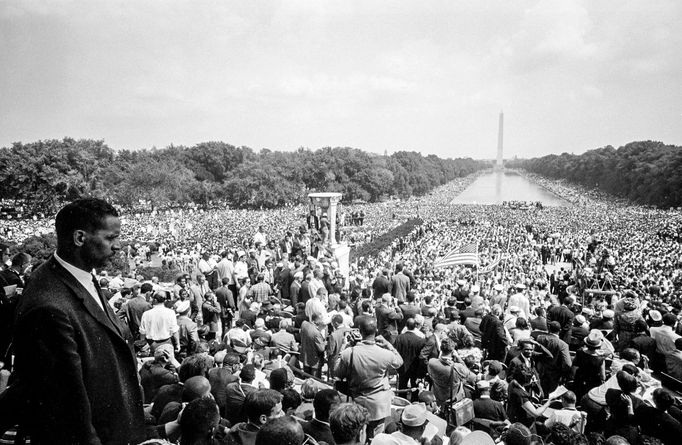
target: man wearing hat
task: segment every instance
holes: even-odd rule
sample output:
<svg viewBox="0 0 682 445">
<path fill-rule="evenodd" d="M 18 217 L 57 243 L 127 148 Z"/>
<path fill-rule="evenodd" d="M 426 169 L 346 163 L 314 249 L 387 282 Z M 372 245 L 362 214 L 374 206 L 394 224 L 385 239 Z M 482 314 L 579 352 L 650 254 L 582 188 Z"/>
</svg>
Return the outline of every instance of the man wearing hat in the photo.
<svg viewBox="0 0 682 445">
<path fill-rule="evenodd" d="M 487 380 L 481 380 L 476 383 L 476 387 L 480 396 L 473 401 L 474 415 L 476 419 L 483 419 L 495 422 L 503 422 L 508 423 L 507 415 L 504 406 L 501 402 L 491 399 L 490 394 L 490 382 Z"/>
<path fill-rule="evenodd" d="M 657 352 L 665 356 L 676 351 L 675 345 L 675 341 L 682 337 L 674 332 L 674 328 L 677 322 L 677 317 L 671 313 L 667 313 L 661 317 L 663 324 L 662 326 L 658 328 L 650 328 L 650 336 L 655 340 Z"/>
<path fill-rule="evenodd" d="M 425 439 L 428 444 L 430 441 L 437 430 L 430 431 L 430 437 L 425 437 L 426 428 L 428 424 L 427 419 L 427 411 L 426 406 L 422 403 L 416 403 L 405 407 L 400 418 L 400 430 L 389 434 L 383 433 L 379 434 L 372 440 L 372 444 L 388 444 L 411 445 L 417 445 L 425 442 L 421 439 Z"/>
</svg>

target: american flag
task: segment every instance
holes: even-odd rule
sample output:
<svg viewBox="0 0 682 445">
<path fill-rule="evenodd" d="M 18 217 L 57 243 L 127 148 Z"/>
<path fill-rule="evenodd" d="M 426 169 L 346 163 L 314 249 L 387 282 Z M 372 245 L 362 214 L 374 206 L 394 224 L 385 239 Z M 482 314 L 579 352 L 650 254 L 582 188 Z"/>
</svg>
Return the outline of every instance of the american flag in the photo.
<svg viewBox="0 0 682 445">
<path fill-rule="evenodd" d="M 461 246 L 455 249 L 440 259 L 435 262 L 434 267 L 445 267 L 457 265 L 479 265 L 478 247 L 477 243 L 469 243 Z"/>
</svg>

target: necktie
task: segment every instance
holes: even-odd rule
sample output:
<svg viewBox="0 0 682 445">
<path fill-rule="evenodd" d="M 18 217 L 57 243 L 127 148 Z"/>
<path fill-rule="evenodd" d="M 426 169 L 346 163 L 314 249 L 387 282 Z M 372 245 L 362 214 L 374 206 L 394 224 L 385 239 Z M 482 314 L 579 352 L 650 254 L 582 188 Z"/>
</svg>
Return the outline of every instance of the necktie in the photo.
<svg viewBox="0 0 682 445">
<path fill-rule="evenodd" d="M 112 319 L 110 314 L 108 310 L 107 311 L 108 302 L 104 297 L 100 286 L 95 276 L 93 274 L 93 282 L 101 303 L 102 304 L 102 308 L 105 313 L 107 317 L 112 323 L 112 324 L 116 325 Z"/>
</svg>

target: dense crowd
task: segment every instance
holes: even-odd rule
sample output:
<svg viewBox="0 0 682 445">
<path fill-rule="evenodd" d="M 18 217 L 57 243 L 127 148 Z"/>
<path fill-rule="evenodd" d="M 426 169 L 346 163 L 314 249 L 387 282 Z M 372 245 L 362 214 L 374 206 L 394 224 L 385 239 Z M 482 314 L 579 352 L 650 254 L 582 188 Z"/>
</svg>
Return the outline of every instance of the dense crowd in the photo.
<svg viewBox="0 0 682 445">
<path fill-rule="evenodd" d="M 347 208 L 346 239 L 379 236 L 415 214 L 425 222 L 372 257 L 356 258 L 345 276 L 325 240 L 325 214 L 311 219 L 303 207 L 271 211 L 224 211 L 130 215 L 123 218 L 123 237 L 142 243 L 154 241 L 163 264 L 180 263 L 176 281 L 168 283 L 135 275 L 99 276 L 99 285 L 111 308 L 132 332 L 145 405 L 148 443 L 323 443 L 332 444 L 493 443 L 613 444 L 678 443 L 682 427 L 682 403 L 669 383 L 682 378 L 682 246 L 675 237 L 682 225 L 680 213 L 625 205 L 602 195 L 585 195 L 565 184 L 542 179 L 543 186 L 577 205 L 522 212 L 496 205 L 452 205 L 450 201 L 472 181 L 471 176 L 445 185 L 428 196 L 396 204 L 368 204 Z M 1 276 L 20 289 L 31 279 L 31 258 L 17 253 Z M 437 260 L 474 244 L 479 266 L 433 267 Z M 144 249 L 136 249 L 140 265 L 151 258 Z M 22 296 L 5 296 L 5 309 Z M 47 222 L 33 221 L 32 234 Z M 1 392 L 10 373 L 5 369 L 0 385 Z"/>
</svg>

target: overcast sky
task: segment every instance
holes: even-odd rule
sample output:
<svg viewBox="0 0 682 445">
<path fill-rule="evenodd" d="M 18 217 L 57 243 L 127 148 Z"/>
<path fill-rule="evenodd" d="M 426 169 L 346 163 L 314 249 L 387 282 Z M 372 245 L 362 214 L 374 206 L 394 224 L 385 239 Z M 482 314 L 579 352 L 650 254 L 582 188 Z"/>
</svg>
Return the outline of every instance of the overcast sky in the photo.
<svg viewBox="0 0 682 445">
<path fill-rule="evenodd" d="M 505 112 L 505 156 L 531 157 L 566 151 L 580 153 L 588 149 L 649 139 L 682 146 L 682 0 L 494 1 L 490 0 L 398 1 L 198 1 L 56 1 L 0 0 L 0 146 L 40 139 L 69 137 L 102 139 L 114 149 L 138 149 L 219 140 L 258 149 L 291 150 L 301 147 L 350 146 L 377 153 L 412 150 L 449 157 L 495 158 L 499 111 Z"/>
</svg>

